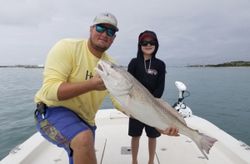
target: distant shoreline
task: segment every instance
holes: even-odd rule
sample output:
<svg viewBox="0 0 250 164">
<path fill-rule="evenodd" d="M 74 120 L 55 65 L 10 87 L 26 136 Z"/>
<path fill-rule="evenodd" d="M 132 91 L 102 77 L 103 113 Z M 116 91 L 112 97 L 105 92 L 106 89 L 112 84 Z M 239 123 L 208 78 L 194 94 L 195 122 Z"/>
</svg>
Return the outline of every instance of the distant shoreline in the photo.
<svg viewBox="0 0 250 164">
<path fill-rule="evenodd" d="M 218 64 L 214 64 L 200 65 L 189 65 L 186 67 L 250 67 L 250 61 L 230 61 L 232 62 L 227 62 Z"/>
<path fill-rule="evenodd" d="M 186 67 L 250 67 L 250 61 L 229 61 L 231 62 L 227 62 L 218 64 L 205 64 L 203 65 L 199 64 L 191 65 L 183 66 Z M 0 65 L 0 68 L 38 68 L 43 69 L 44 67 L 44 65 Z"/>
<path fill-rule="evenodd" d="M 0 64 L 0 68 L 44 68 L 44 66 L 42 65 L 3 65 L 1 66 Z"/>
</svg>

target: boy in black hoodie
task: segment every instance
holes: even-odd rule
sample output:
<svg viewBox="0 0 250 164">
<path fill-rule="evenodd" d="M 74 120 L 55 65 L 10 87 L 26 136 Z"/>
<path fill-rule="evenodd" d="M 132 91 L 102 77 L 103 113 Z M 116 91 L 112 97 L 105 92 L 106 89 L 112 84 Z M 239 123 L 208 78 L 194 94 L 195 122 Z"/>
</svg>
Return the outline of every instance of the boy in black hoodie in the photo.
<svg viewBox="0 0 250 164">
<path fill-rule="evenodd" d="M 157 52 L 159 45 L 158 40 L 156 34 L 152 31 L 144 31 L 139 35 L 138 42 L 138 48 L 137 57 L 131 60 L 128 66 L 128 71 L 149 90 L 154 97 L 159 98 L 162 96 L 164 90 L 166 69 L 165 63 L 161 60 L 156 58 L 155 56 Z M 148 141 L 149 159 L 148 164 L 154 164 L 154 159 L 156 147 L 156 138 L 162 135 L 155 128 L 147 125 L 133 118 L 129 118 L 129 136 L 133 137 L 131 138 L 132 160 L 132 164 L 138 164 L 137 157 L 140 137 L 144 128 L 148 137 Z"/>
</svg>

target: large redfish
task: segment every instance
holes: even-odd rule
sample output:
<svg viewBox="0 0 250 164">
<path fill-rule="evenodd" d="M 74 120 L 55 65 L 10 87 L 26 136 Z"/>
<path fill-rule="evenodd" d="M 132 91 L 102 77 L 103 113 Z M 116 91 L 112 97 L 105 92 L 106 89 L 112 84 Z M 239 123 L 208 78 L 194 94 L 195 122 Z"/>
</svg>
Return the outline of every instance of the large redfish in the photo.
<svg viewBox="0 0 250 164">
<path fill-rule="evenodd" d="M 184 135 L 188 137 L 194 141 L 204 156 L 208 159 L 206 153 L 208 154 L 211 148 L 217 140 L 213 138 L 201 133 L 197 130 L 188 127 L 185 121 L 179 113 L 174 109 L 166 102 L 160 99 L 155 98 L 141 83 L 134 78 L 131 74 L 121 67 L 109 62 L 100 59 L 95 69 L 102 79 L 109 93 L 113 96 L 115 100 L 119 102 L 123 111 L 127 114 L 137 119 L 146 124 L 161 130 L 166 130 L 168 127 L 173 126 L 177 127 L 179 129 L 179 133 Z"/>
</svg>

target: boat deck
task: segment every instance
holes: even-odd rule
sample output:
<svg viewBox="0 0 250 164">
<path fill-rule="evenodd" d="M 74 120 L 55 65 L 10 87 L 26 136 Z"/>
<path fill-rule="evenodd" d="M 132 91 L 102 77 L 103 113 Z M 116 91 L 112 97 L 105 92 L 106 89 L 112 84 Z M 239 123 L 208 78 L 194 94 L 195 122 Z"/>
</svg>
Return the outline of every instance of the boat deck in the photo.
<svg viewBox="0 0 250 164">
<path fill-rule="evenodd" d="M 167 163 L 176 164 L 181 164 L 185 163 L 190 164 L 219 164 L 223 163 L 230 164 L 250 164 L 250 150 L 249 146 L 237 140 L 206 120 L 195 116 L 186 119 L 188 125 L 218 139 L 218 140 L 210 151 L 209 160 L 205 159 L 192 140 L 182 135 L 178 137 L 172 137 L 165 135 L 163 135 L 157 139 L 157 146 L 155 164 L 163 164 Z M 98 111 L 96 118 L 96 122 L 97 126 L 95 146 L 97 158 L 99 164 L 130 164 L 131 162 L 130 138 L 127 133 L 128 129 L 128 117 L 116 110 L 110 109 Z M 35 133 L 34 135 L 16 148 L 12 150 L 8 156 L 0 162 L 0 164 L 67 164 L 68 162 L 67 156 L 63 149 L 57 147 L 51 144 L 42 138 L 39 133 Z M 141 137 L 138 157 L 139 164 L 147 164 L 148 157 L 147 138 L 145 134 Z"/>
</svg>

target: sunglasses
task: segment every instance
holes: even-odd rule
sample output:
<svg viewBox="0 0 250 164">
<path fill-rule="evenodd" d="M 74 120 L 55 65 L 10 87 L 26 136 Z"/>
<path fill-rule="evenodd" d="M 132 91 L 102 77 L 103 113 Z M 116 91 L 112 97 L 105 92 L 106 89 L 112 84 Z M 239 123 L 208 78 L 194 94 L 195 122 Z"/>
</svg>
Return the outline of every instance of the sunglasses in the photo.
<svg viewBox="0 0 250 164">
<path fill-rule="evenodd" d="M 115 35 L 116 31 L 116 29 L 107 27 L 103 25 L 99 24 L 97 24 L 96 26 L 95 24 L 96 30 L 98 33 L 102 33 L 106 31 L 106 33 L 109 37 L 113 37 Z"/>
<path fill-rule="evenodd" d="M 143 40 L 145 41 L 141 41 L 140 44 L 142 46 L 147 46 L 148 44 L 154 46 L 156 45 L 156 41 L 153 40 L 149 41 Z"/>
</svg>

